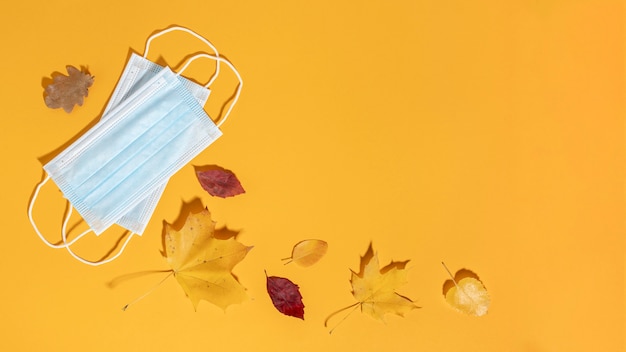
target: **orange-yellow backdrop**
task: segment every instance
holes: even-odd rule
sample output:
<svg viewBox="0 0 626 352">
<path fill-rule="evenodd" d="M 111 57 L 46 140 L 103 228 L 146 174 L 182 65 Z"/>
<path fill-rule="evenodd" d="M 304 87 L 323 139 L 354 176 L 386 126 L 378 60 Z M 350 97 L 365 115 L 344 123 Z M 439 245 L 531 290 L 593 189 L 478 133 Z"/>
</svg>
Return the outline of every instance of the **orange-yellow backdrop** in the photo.
<svg viewBox="0 0 626 352">
<path fill-rule="evenodd" d="M 295 1 L 11 1 L 0 13 L 2 40 L 1 122 L 3 247 L 0 257 L 2 322 L 1 351 L 229 351 L 377 351 L 624 351 L 624 77 L 624 5 L 622 1 Z M 245 81 L 241 100 L 223 129 L 224 135 L 172 178 L 143 237 L 135 239 L 118 261 L 95 268 L 78 263 L 63 250 L 48 249 L 36 236 L 27 219 L 27 206 L 47 156 L 96 123 L 132 50 L 141 53 L 148 35 L 174 24 L 190 27 L 211 40 L 239 69 Z M 219 225 L 240 230 L 239 241 L 255 247 L 234 271 L 249 293 L 251 300 L 223 311 L 203 301 L 196 312 L 173 278 L 125 312 L 120 308 L 155 285 L 163 275 L 151 274 L 110 282 L 127 274 L 168 267 L 161 255 L 163 222 L 176 222 L 185 202 L 207 205 Z M 409 259 L 409 283 L 397 290 L 422 306 L 404 317 L 388 316 L 384 324 L 356 311 L 330 335 L 322 323 L 328 314 L 353 302 L 349 278 L 371 241 L 382 262 Z M 479 274 L 493 298 L 489 314 L 481 319 L 464 316 L 447 307 L 440 290 L 447 276 L 440 263 L 443 259 L 452 270 L 466 267 Z M 43 83 L 67 64 L 86 67 L 96 78 L 84 105 L 70 114 L 43 106 Z M 283 316 L 273 308 L 265 291 L 264 269 L 273 275 L 288 277 L 300 285 L 306 306 L 305 321 Z M 232 199 L 212 198 L 197 185 L 193 166 L 219 165 L 236 172 L 248 193 Z M 34 211 L 51 240 L 57 240 L 65 205 L 54 185 L 48 185 Z M 307 237 L 329 241 L 328 255 L 314 267 L 283 266 L 280 259 L 289 255 L 292 245 Z M 176 66 L 184 54 L 202 49 L 201 44 L 181 34 L 156 40 L 150 57 Z M 75 249 L 93 259 L 112 247 L 119 231 L 88 238 Z M 213 116 L 234 87 L 233 78 L 224 73 L 207 108 Z M 188 73 L 202 83 L 209 78 L 210 64 L 198 64 Z"/>
</svg>

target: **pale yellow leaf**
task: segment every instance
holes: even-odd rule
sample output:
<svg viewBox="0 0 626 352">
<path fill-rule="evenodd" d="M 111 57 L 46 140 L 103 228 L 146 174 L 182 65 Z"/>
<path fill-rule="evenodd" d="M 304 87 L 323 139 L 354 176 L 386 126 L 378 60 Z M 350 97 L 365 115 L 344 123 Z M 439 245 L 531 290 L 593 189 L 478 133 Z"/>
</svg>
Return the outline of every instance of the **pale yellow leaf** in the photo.
<svg viewBox="0 0 626 352">
<path fill-rule="evenodd" d="M 322 240 L 312 239 L 307 239 L 309 240 L 304 240 L 296 244 L 293 249 L 291 258 L 285 258 L 290 261 L 285 264 L 290 262 L 294 262 L 299 265 L 305 267 L 311 266 L 317 262 L 326 254 L 328 247 L 328 243 Z"/>
<path fill-rule="evenodd" d="M 487 314 L 491 300 L 487 290 L 476 274 L 469 270 L 465 269 L 460 270 L 453 276 L 447 268 L 446 269 L 451 276 L 451 280 L 447 280 L 444 284 L 444 295 L 447 302 L 449 304 L 458 311 L 471 316 L 482 316 Z"/>
</svg>

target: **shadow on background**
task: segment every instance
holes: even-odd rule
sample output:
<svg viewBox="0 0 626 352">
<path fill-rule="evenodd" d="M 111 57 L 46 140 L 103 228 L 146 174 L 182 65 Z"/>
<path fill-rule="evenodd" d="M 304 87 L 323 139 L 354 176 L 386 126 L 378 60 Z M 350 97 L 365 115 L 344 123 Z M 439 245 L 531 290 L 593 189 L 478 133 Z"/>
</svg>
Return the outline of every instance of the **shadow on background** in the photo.
<svg viewBox="0 0 626 352">
<path fill-rule="evenodd" d="M 197 197 L 188 202 L 182 201 L 181 210 L 179 216 L 170 224 L 163 220 L 163 227 L 161 239 L 162 241 L 162 246 L 161 253 L 165 258 L 166 254 L 165 248 L 165 242 L 168 226 L 176 230 L 181 230 L 190 214 L 195 214 L 209 209 L 202 203 L 201 199 Z M 241 231 L 230 229 L 226 226 L 223 227 L 215 229 L 213 237 L 220 240 L 226 240 L 232 238 L 236 238 Z"/>
<path fill-rule="evenodd" d="M 464 268 L 457 271 L 454 276 L 454 281 L 451 279 L 446 280 L 443 285 L 442 290 L 444 297 L 450 289 L 455 286 L 455 280 L 457 284 L 462 279 L 470 277 L 480 281 L 480 280 L 477 274 L 476 275 L 473 271 Z"/>
</svg>

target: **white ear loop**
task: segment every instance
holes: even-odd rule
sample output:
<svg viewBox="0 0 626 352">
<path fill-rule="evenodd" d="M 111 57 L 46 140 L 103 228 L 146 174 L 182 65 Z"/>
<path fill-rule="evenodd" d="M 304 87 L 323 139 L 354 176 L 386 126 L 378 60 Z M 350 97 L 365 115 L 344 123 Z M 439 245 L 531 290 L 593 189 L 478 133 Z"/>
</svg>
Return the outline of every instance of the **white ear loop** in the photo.
<svg viewBox="0 0 626 352">
<path fill-rule="evenodd" d="M 130 241 L 131 238 L 136 234 L 131 232 L 130 234 L 116 255 L 107 259 L 101 261 L 95 262 L 88 261 L 78 256 L 71 250 L 70 246 L 90 232 L 94 231 L 90 229 L 85 231 L 69 242 L 67 240 L 67 225 L 71 216 L 73 207 L 71 205 L 64 220 L 62 228 L 62 244 L 57 245 L 50 242 L 43 236 L 36 225 L 32 214 L 35 201 L 38 196 L 41 189 L 50 179 L 50 175 L 47 175 L 45 179 L 37 185 L 30 203 L 29 204 L 28 213 L 29 219 L 36 233 L 45 244 L 55 249 L 62 248 L 66 248 L 71 255 L 76 259 L 85 264 L 93 266 L 101 265 L 109 262 L 120 256 Z"/>
<path fill-rule="evenodd" d="M 199 58 L 206 58 L 227 64 L 232 70 L 237 77 L 239 82 L 235 96 L 233 100 L 228 109 L 222 118 L 216 124 L 218 128 L 225 122 L 239 98 L 243 84 L 243 81 L 239 73 L 233 65 L 229 61 L 222 57 L 202 53 L 191 57 L 179 71 L 176 75 L 181 75 L 193 61 Z"/>
<path fill-rule="evenodd" d="M 118 258 L 123 252 L 127 246 L 134 235 L 137 235 L 132 231 L 124 242 L 122 246 L 118 252 L 113 256 L 109 258 L 96 262 L 88 261 L 74 253 L 69 245 L 65 247 L 72 257 L 85 264 L 93 266 L 98 266 L 112 261 Z M 64 244 L 67 240 L 66 231 L 67 224 L 71 215 L 73 207 L 70 206 L 68 213 L 64 221 L 62 231 L 62 237 Z M 82 237 L 93 230 L 89 229 L 77 236 L 77 237 L 74 241 Z"/>
<path fill-rule="evenodd" d="M 123 253 L 133 236 L 137 234 L 131 232 L 127 239 L 124 242 L 118 253 L 111 257 L 101 261 L 95 262 L 89 261 L 82 258 L 77 255 L 71 250 L 70 246 L 65 247 L 72 257 L 85 264 L 92 266 L 97 266 L 108 263 L 116 259 Z M 82 235 L 92 231 L 90 230 L 82 234 Z"/>
<path fill-rule="evenodd" d="M 32 198 L 29 204 L 28 211 L 28 215 L 30 222 L 34 229 L 37 234 L 44 243 L 50 247 L 57 249 L 58 248 L 64 248 L 74 243 L 79 238 L 75 238 L 75 239 L 68 243 L 64 240 L 62 245 L 56 245 L 48 241 L 41 233 L 36 225 L 32 214 L 35 201 L 38 196 L 41 189 L 50 179 L 50 175 L 47 175 L 46 178 L 37 185 Z"/>
<path fill-rule="evenodd" d="M 182 31 L 190 34 L 203 42 L 209 46 L 214 52 L 216 56 L 219 56 L 219 53 L 216 47 L 209 41 L 195 32 L 187 28 L 179 26 L 174 26 L 156 33 L 148 38 L 144 52 L 143 58 L 146 58 L 148 54 L 150 46 L 152 40 L 157 38 L 167 33 L 174 31 Z M 219 74 L 220 68 L 220 62 L 217 60 L 215 72 L 208 82 L 204 87 L 207 88 L 216 80 Z"/>
</svg>

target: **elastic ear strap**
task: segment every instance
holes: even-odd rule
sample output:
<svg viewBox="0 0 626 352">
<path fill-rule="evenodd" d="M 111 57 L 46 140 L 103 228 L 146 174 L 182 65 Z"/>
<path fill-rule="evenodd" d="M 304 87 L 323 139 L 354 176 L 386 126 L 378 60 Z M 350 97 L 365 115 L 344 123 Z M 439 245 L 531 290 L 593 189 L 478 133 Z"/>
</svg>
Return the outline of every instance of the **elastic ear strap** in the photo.
<svg viewBox="0 0 626 352">
<path fill-rule="evenodd" d="M 73 208 L 70 203 L 67 215 L 66 216 L 63 222 L 62 229 L 62 239 L 64 243 L 67 243 L 67 226 L 70 218 L 73 211 Z M 64 247 L 69 249 L 69 246 L 83 237 L 88 233 L 94 231 L 91 229 L 89 229 L 80 234 Z"/>
<path fill-rule="evenodd" d="M 73 207 L 70 205 L 68 212 L 64 220 L 62 228 L 62 238 L 63 244 L 59 245 L 53 244 L 47 240 L 45 238 L 41 233 L 36 225 L 32 215 L 33 207 L 37 197 L 38 197 L 40 190 L 50 179 L 50 174 L 45 179 L 37 185 L 31 201 L 29 204 L 28 213 L 29 219 L 35 231 L 44 243 L 53 248 L 66 248 L 71 255 L 76 259 L 88 265 L 96 266 L 110 262 L 120 256 L 128 244 L 135 233 L 131 233 L 118 253 L 113 257 L 97 262 L 88 261 L 78 256 L 71 250 L 70 246 L 93 230 L 90 229 L 85 231 L 69 242 L 67 240 L 67 225 L 71 216 Z"/>
<path fill-rule="evenodd" d="M 96 262 L 89 261 L 79 256 L 73 252 L 69 245 L 65 247 L 72 257 L 85 264 L 93 266 L 98 266 L 112 261 L 119 257 L 122 253 L 128 244 L 135 233 L 131 233 L 126 240 L 121 248 L 116 255 L 107 259 Z M 67 242 L 67 224 L 72 212 L 72 207 L 69 208 L 68 215 L 63 223 L 62 232 L 62 238 L 64 243 Z M 88 229 L 82 233 L 77 236 L 72 242 L 72 243 L 81 238 L 94 230 Z"/>
<path fill-rule="evenodd" d="M 146 58 L 148 54 L 150 46 L 152 40 L 157 38 L 163 35 L 173 31 L 181 31 L 190 34 L 203 42 L 209 46 L 214 52 L 216 56 L 219 56 L 219 53 L 216 47 L 209 41 L 205 38 L 193 31 L 187 28 L 179 26 L 174 26 L 161 31 L 154 34 L 148 38 L 144 52 L 143 58 Z M 216 69 L 214 74 L 209 81 L 205 86 L 207 88 L 213 83 L 219 74 L 220 68 L 220 63 L 219 60 L 216 64 Z"/>
<path fill-rule="evenodd" d="M 224 58 L 219 56 L 215 56 L 201 53 L 191 57 L 179 71 L 176 75 L 181 75 L 193 61 L 199 58 L 206 58 L 227 64 L 232 70 L 237 77 L 239 82 L 235 96 L 231 104 L 228 109 L 224 115 L 216 124 L 218 128 L 225 122 L 239 98 L 243 84 L 243 81 L 239 73 L 235 67 L 229 61 Z"/>
<path fill-rule="evenodd" d="M 42 235 L 37 226 L 34 220 L 33 215 L 33 210 L 34 204 L 37 198 L 42 187 L 49 181 L 51 175 L 47 175 L 45 179 L 37 185 L 34 193 L 28 208 L 28 215 L 30 222 L 34 229 L 37 234 L 44 243 L 50 247 L 58 249 L 59 248 L 65 248 L 71 245 L 76 242 L 80 238 L 76 238 L 68 243 L 64 238 L 62 245 L 56 245 L 50 242 Z M 66 224 L 71 214 L 71 206 L 67 216 L 66 217 L 65 222 Z"/>
<path fill-rule="evenodd" d="M 71 250 L 70 246 L 65 247 L 70 254 L 70 255 L 79 261 L 85 264 L 92 266 L 97 266 L 108 263 L 118 258 L 122 254 L 132 238 L 136 234 L 132 231 L 123 244 L 119 251 L 112 257 L 100 261 L 94 262 L 86 260 L 76 254 Z M 77 238 L 80 238 L 92 230 L 87 230 L 78 236 Z M 65 232 L 64 231 L 63 236 L 64 242 L 66 239 Z"/>
</svg>

